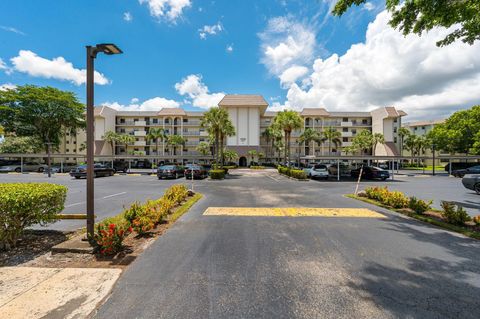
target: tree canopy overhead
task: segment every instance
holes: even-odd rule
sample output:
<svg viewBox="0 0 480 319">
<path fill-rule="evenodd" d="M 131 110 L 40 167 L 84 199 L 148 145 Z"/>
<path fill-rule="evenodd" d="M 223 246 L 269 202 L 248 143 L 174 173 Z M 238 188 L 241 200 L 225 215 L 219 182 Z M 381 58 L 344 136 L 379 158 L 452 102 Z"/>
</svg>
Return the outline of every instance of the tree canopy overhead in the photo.
<svg viewBox="0 0 480 319">
<path fill-rule="evenodd" d="M 480 0 L 386 0 L 386 8 L 393 15 L 389 23 L 392 27 L 400 29 L 404 35 L 412 33 L 420 35 L 436 27 L 442 27 L 449 28 L 454 26 L 454 30 L 443 39 L 437 42 L 437 46 L 444 46 L 460 40 L 471 45 L 476 41 L 480 39 Z M 368 1 L 366 0 L 339 0 L 336 4 L 333 10 L 333 14 L 339 16 L 343 15 L 352 5 L 360 5 Z"/>
</svg>

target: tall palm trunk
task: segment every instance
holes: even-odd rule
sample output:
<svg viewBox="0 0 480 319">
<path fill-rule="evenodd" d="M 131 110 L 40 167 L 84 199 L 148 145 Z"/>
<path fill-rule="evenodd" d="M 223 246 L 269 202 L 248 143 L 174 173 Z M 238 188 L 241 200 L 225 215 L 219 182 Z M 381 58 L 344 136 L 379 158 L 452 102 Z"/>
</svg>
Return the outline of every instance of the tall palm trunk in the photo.
<svg viewBox="0 0 480 319">
<path fill-rule="evenodd" d="M 215 133 L 215 165 L 218 166 L 219 160 L 219 134 L 218 129 Z"/>
<path fill-rule="evenodd" d="M 289 166 L 288 165 L 288 161 L 287 163 L 288 155 L 288 151 L 289 147 L 288 140 L 288 131 L 285 130 L 285 139 L 284 148 L 285 146 L 284 155 L 284 159 L 285 165 Z"/>
<path fill-rule="evenodd" d="M 225 138 L 224 134 L 220 134 L 220 163 L 222 168 L 224 165 L 224 138 Z"/>
<path fill-rule="evenodd" d="M 331 138 L 328 139 L 329 147 L 329 156 L 333 155 L 332 154 L 331 146 L 332 140 Z"/>
</svg>

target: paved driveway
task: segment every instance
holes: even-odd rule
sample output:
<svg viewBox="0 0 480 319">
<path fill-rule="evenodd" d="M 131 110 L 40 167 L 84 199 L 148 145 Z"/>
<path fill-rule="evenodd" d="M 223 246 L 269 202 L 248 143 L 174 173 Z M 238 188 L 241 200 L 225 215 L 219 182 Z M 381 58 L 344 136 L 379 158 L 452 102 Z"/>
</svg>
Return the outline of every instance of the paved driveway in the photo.
<svg viewBox="0 0 480 319">
<path fill-rule="evenodd" d="M 198 182 L 196 188 L 206 196 L 199 202 L 130 266 L 117 283 L 111 296 L 95 315 L 99 318 L 395 318 L 477 318 L 480 311 L 478 300 L 480 292 L 480 243 L 342 196 L 341 194 L 352 191 L 352 183 L 296 182 L 269 172 L 236 171 L 231 179 L 223 181 Z M 375 209 L 388 218 L 261 217 L 219 216 L 203 216 L 205 209 L 212 206 L 296 207 L 354 207 Z"/>
</svg>

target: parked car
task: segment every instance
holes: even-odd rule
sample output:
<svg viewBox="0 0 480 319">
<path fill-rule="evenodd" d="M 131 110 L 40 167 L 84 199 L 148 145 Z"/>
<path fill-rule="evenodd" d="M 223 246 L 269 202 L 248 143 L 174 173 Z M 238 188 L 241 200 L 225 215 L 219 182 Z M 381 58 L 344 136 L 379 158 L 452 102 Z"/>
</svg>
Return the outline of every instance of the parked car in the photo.
<svg viewBox="0 0 480 319">
<path fill-rule="evenodd" d="M 107 176 L 112 176 L 115 174 L 115 170 L 110 167 L 106 165 L 100 164 L 94 164 L 94 177 Z M 80 165 L 70 171 L 70 176 L 75 177 L 73 178 L 79 179 L 87 176 L 87 166 L 86 164 L 84 165 Z"/>
<path fill-rule="evenodd" d="M 456 170 L 466 169 L 470 167 L 479 165 L 479 163 L 477 162 L 453 162 L 445 165 L 445 171 L 450 172 L 450 164 L 451 164 L 451 170 L 452 172 Z"/>
<path fill-rule="evenodd" d="M 462 178 L 462 184 L 463 184 L 465 188 L 473 190 L 478 194 L 480 195 L 480 175 L 467 175 Z"/>
<path fill-rule="evenodd" d="M 350 174 L 350 169 L 346 164 L 342 163 L 340 163 L 340 176 L 349 176 Z M 328 166 L 328 171 L 330 175 L 336 176 L 338 175 L 337 164 L 338 163 L 333 163 Z"/>
<path fill-rule="evenodd" d="M 323 179 L 327 180 L 329 178 L 329 174 L 327 165 L 323 164 L 316 164 L 308 171 L 307 176 L 312 179 Z"/>
<path fill-rule="evenodd" d="M 176 179 L 184 176 L 184 169 L 182 166 L 176 165 L 166 165 L 159 167 L 157 170 L 157 175 L 158 179 L 167 178 L 174 178 Z"/>
<path fill-rule="evenodd" d="M 363 166 L 362 174 L 362 178 L 369 179 L 378 179 L 385 180 L 390 177 L 390 175 L 388 171 L 380 168 L 379 167 L 369 166 Z M 355 178 L 358 178 L 361 168 L 359 168 L 351 170 L 351 176 Z"/>
<path fill-rule="evenodd" d="M 193 179 L 198 178 L 202 179 L 208 177 L 208 173 L 206 169 L 199 165 L 188 165 L 184 171 L 184 174 L 187 179 L 192 179 L 192 173 L 193 175 Z"/>
<path fill-rule="evenodd" d="M 34 162 L 24 162 L 23 165 L 23 172 L 43 172 L 47 169 L 47 165 L 41 164 Z M 19 173 L 22 172 L 22 166 L 20 161 L 13 161 L 5 165 L 0 167 L 0 172 L 15 172 Z"/>
<path fill-rule="evenodd" d="M 465 169 L 460 169 L 453 171 L 452 170 L 452 175 L 456 177 L 463 177 L 468 174 L 480 174 L 480 165 L 476 165 Z"/>
</svg>

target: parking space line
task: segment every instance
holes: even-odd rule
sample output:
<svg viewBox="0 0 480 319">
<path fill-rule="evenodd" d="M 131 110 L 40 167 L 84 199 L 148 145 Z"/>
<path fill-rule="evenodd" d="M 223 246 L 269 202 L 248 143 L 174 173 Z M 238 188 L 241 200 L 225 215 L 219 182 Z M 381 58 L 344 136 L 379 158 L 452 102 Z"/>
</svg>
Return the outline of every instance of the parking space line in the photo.
<svg viewBox="0 0 480 319">
<path fill-rule="evenodd" d="M 83 204 L 84 203 L 86 202 L 78 202 L 80 203 L 69 204 L 71 205 L 66 205 L 65 208 L 67 208 Z"/>
<path fill-rule="evenodd" d="M 110 195 L 104 196 L 103 199 L 105 199 L 121 195 L 126 194 L 126 192 L 120 192 L 122 193 L 118 193 Z"/>
<path fill-rule="evenodd" d="M 272 176 L 268 174 L 266 174 L 266 176 L 273 180 L 277 182 L 280 182 L 280 180 L 275 178 Z"/>
</svg>

